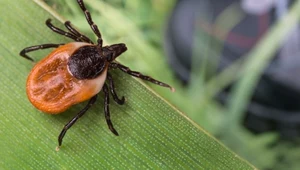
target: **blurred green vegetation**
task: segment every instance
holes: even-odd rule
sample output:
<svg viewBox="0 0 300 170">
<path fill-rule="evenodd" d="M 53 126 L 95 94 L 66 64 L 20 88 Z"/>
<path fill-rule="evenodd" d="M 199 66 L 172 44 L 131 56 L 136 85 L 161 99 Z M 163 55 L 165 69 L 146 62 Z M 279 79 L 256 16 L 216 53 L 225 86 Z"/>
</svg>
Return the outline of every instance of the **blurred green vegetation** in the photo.
<svg viewBox="0 0 300 170">
<path fill-rule="evenodd" d="M 203 67 L 199 70 L 194 68 L 193 78 L 190 86 L 184 86 L 175 78 L 166 61 L 166 57 L 163 48 L 164 34 L 166 22 L 171 11 L 176 2 L 175 0 L 164 1 L 154 0 L 104 0 L 112 6 L 101 7 L 87 0 L 87 5 L 93 15 L 93 19 L 98 25 L 107 44 L 123 42 L 126 42 L 129 50 L 121 57 L 118 60 L 134 69 L 164 81 L 175 86 L 177 91 L 175 94 L 166 93 L 159 88 L 152 86 L 156 91 L 207 130 L 216 136 L 233 150 L 256 166 L 261 169 L 297 169 L 300 165 L 296 158 L 300 157 L 300 152 L 296 148 L 300 145 L 296 142 L 284 142 L 280 141 L 276 133 L 272 133 L 257 135 L 252 134 L 242 127 L 243 113 L 251 96 L 252 91 L 260 76 L 262 71 L 272 58 L 272 54 L 277 50 L 280 41 L 287 29 L 285 29 L 296 23 L 292 21 L 285 25 L 276 25 L 265 41 L 259 44 L 245 59 L 237 62 L 229 68 L 220 74 L 207 81 L 206 81 L 204 72 L 208 70 Z M 44 0 L 51 6 L 62 16 L 67 20 L 69 20 L 78 28 L 91 37 L 94 37 L 86 23 L 79 8 L 72 1 L 58 1 Z M 221 105 L 212 97 L 229 84 L 235 81 L 238 82 L 233 91 L 232 98 L 227 106 Z M 195 49 L 194 56 L 201 55 L 206 55 L 206 59 L 211 55 L 218 55 L 218 51 L 209 51 L 203 39 L 207 40 L 208 38 L 201 34 L 201 29 L 195 41 L 201 45 L 200 52 Z M 220 19 L 218 24 L 223 24 L 229 30 L 240 18 L 235 16 L 240 16 L 233 6 L 227 15 L 232 15 L 233 21 L 225 23 Z M 294 5 L 294 13 L 289 14 L 296 18 L 299 2 Z M 222 49 L 222 42 L 217 41 L 213 43 L 218 47 L 213 49 Z M 130 51 L 135 51 L 135 54 L 140 54 L 140 56 L 132 56 Z M 114 27 L 119 27 L 116 33 Z M 113 8 L 108 10 L 105 8 Z"/>
</svg>

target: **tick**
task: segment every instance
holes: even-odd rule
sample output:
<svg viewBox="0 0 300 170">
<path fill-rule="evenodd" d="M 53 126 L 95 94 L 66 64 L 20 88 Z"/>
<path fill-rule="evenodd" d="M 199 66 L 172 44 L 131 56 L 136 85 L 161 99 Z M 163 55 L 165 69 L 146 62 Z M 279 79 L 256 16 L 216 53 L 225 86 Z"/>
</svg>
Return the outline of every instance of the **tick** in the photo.
<svg viewBox="0 0 300 170">
<path fill-rule="evenodd" d="M 63 139 L 68 129 L 72 127 L 79 118 L 84 115 L 91 106 L 96 102 L 98 94 L 103 90 L 104 96 L 104 111 L 105 117 L 108 127 L 112 133 L 118 136 L 118 132 L 114 128 L 110 118 L 109 103 L 109 95 L 111 94 L 115 102 L 120 105 L 124 104 L 125 100 L 124 96 L 119 98 L 115 90 L 114 81 L 110 71 L 113 69 L 118 69 L 130 75 L 170 89 L 174 91 L 175 89 L 169 85 L 135 71 L 130 70 L 129 68 L 115 61 L 115 59 L 127 50 L 126 44 L 122 43 L 104 46 L 100 31 L 97 26 L 93 21 L 90 13 L 86 8 L 82 0 L 76 0 L 84 13 L 86 19 L 92 30 L 97 37 L 97 45 L 89 38 L 72 27 L 70 21 L 64 22 L 67 32 L 51 24 L 51 19 L 46 20 L 46 25 L 54 32 L 75 40 L 75 42 L 64 44 L 44 44 L 32 46 L 23 49 L 20 53 L 21 56 L 31 61 L 35 61 L 26 53 L 41 49 L 55 48 L 50 54 L 35 65 L 28 76 L 26 84 L 26 90 L 29 101 L 39 110 L 51 114 L 58 114 L 63 112 L 73 105 L 88 100 L 88 104 L 73 117 L 64 127 L 58 137 L 58 149 L 62 144 Z"/>
</svg>

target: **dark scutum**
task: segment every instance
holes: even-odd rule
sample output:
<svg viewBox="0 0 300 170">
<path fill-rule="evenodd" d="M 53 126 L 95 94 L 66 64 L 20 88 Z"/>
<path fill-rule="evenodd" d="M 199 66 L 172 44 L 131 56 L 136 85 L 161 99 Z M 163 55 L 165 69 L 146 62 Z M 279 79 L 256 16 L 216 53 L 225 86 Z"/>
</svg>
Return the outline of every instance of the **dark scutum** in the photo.
<svg viewBox="0 0 300 170">
<path fill-rule="evenodd" d="M 95 78 L 100 75 L 105 68 L 107 62 L 104 56 L 101 55 L 98 50 L 97 46 L 84 46 L 82 47 L 81 47 L 72 54 L 68 62 L 69 71 L 70 71 L 75 78 L 80 79 L 91 79 Z"/>
</svg>

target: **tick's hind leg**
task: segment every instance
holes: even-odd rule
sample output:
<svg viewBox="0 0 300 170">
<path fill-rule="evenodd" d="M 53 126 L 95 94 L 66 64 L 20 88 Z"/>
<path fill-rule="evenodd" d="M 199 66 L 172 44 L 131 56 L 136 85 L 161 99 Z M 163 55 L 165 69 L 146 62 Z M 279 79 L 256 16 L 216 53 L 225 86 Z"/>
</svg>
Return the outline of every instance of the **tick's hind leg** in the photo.
<svg viewBox="0 0 300 170">
<path fill-rule="evenodd" d="M 74 26 L 72 26 L 70 21 L 66 21 L 64 25 L 65 25 L 65 26 L 71 33 L 75 35 L 80 39 L 85 42 L 89 43 L 94 44 L 92 40 L 89 39 L 89 38 L 82 34 L 74 28 L 72 27 Z"/>
<path fill-rule="evenodd" d="M 112 68 L 117 68 L 126 73 L 132 76 L 145 80 L 158 85 L 161 86 L 165 87 L 170 88 L 173 93 L 175 90 L 176 89 L 167 84 L 160 81 L 154 79 L 149 76 L 143 75 L 142 73 L 135 71 L 130 70 L 129 68 L 121 64 L 117 63 L 111 63 L 110 66 Z"/>
<path fill-rule="evenodd" d="M 107 78 L 109 82 L 109 88 L 115 102 L 116 101 L 119 105 L 123 105 L 125 101 L 125 97 L 123 95 L 121 99 L 120 100 L 116 93 L 114 84 L 113 79 L 111 75 L 111 74 L 108 73 L 107 76 Z"/>
<path fill-rule="evenodd" d="M 104 83 L 103 90 L 105 96 L 104 101 L 104 108 L 105 118 L 108 126 L 112 133 L 113 133 L 117 136 L 119 135 L 117 131 L 114 128 L 110 118 L 109 103 L 109 90 L 107 85 L 105 84 Z"/>
<path fill-rule="evenodd" d="M 80 39 L 75 35 L 71 33 L 65 31 L 59 28 L 54 26 L 51 22 L 51 19 L 47 19 L 46 21 L 46 25 L 54 32 L 59 33 L 57 34 L 63 35 L 76 41 L 80 41 Z"/>
<path fill-rule="evenodd" d="M 42 49 L 52 48 L 56 48 L 64 44 L 40 44 L 42 45 L 37 45 L 24 48 L 19 54 L 21 56 L 31 61 L 35 61 L 30 57 L 26 54 L 26 53 Z"/>
<path fill-rule="evenodd" d="M 51 19 L 47 19 L 46 21 L 46 25 L 54 32 L 67 37 L 73 39 L 75 41 L 80 42 L 84 42 L 91 43 L 91 41 L 89 40 L 84 39 L 88 37 L 82 38 L 84 37 L 80 35 L 82 34 L 77 35 L 76 33 L 80 33 L 79 32 L 75 30 L 75 29 L 68 25 L 68 22 L 67 25 L 64 25 L 68 28 L 66 29 L 72 29 L 72 31 L 71 32 L 67 32 L 59 28 L 54 26 L 51 22 Z"/>
<path fill-rule="evenodd" d="M 72 127 L 75 122 L 82 116 L 83 116 L 90 107 L 95 103 L 97 99 L 97 95 L 94 96 L 90 99 L 88 103 L 79 113 L 66 124 L 58 137 L 58 143 L 59 145 L 57 149 L 62 145 L 62 141 L 68 129 Z"/>
</svg>

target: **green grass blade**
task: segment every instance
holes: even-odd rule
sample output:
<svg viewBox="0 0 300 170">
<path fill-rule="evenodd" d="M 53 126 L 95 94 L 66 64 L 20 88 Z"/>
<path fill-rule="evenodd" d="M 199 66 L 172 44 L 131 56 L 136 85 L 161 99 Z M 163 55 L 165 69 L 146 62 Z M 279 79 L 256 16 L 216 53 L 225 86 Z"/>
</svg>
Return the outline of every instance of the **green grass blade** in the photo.
<svg viewBox="0 0 300 170">
<path fill-rule="evenodd" d="M 256 169 L 230 151 L 168 103 L 138 81 L 117 71 L 113 72 L 116 83 L 118 94 L 126 96 L 127 100 L 125 105 L 119 106 L 112 102 L 111 107 L 112 121 L 120 134 L 119 138 L 115 136 L 107 129 L 103 114 L 103 100 L 101 96 L 97 103 L 66 135 L 63 146 L 59 152 L 54 151 L 57 144 L 57 136 L 66 122 L 79 110 L 83 107 L 85 103 L 77 105 L 60 115 L 52 115 L 44 114 L 34 108 L 27 99 L 25 91 L 26 78 L 33 64 L 19 56 L 19 51 L 25 47 L 50 42 L 57 43 L 66 42 L 66 39 L 53 33 L 45 26 L 44 21 L 48 18 L 54 18 L 54 24 L 62 28 L 62 23 L 56 20 L 49 12 L 50 8 L 38 1 L 18 0 L 20 1 L 2 0 L 0 4 L 0 9 L 3 14 L 0 18 L 0 97 L 0 137 L 0 169 L 147 169 L 249 169 Z M 37 61 L 47 54 L 49 50 L 31 53 Z"/>
</svg>

